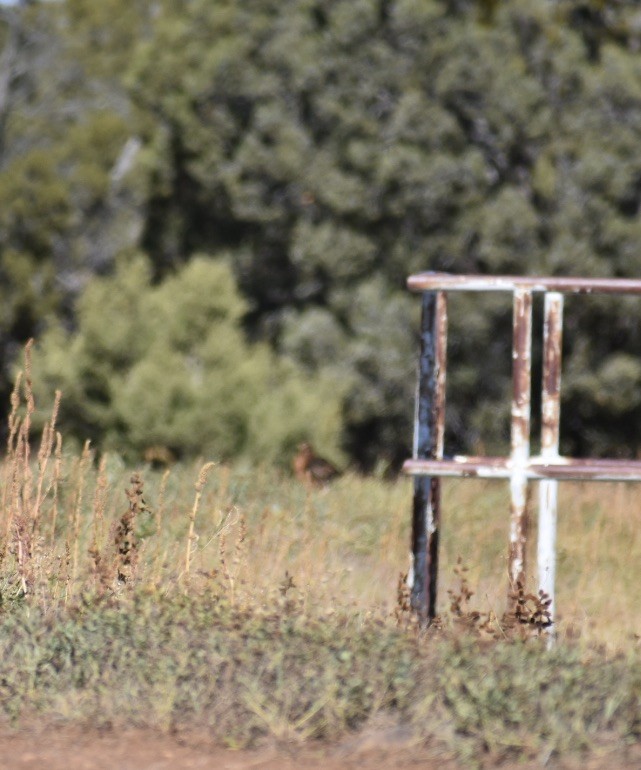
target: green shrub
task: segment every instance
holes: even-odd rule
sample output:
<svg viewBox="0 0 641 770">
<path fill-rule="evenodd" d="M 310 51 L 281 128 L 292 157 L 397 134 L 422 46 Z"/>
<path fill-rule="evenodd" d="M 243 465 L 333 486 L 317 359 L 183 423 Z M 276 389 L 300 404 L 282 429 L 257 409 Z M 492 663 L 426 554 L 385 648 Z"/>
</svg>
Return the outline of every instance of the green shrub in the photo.
<svg viewBox="0 0 641 770">
<path fill-rule="evenodd" d="M 61 426 L 81 440 L 89 437 L 96 445 L 139 454 L 152 447 L 165 447 L 177 456 L 205 455 L 217 458 L 244 457 L 273 461 L 288 455 L 300 439 L 310 438 L 331 455 L 338 454 L 335 442 L 339 429 L 338 389 L 335 383 L 317 378 L 312 382 L 288 361 L 277 358 L 264 344 L 248 345 L 240 323 L 246 310 L 226 261 L 199 256 L 164 281 L 154 286 L 148 261 L 138 254 L 122 260 L 113 276 L 92 280 L 78 303 L 78 328 L 70 333 L 57 323 L 44 336 L 35 359 L 37 393 L 44 397 L 58 387 L 63 391 Z"/>
</svg>

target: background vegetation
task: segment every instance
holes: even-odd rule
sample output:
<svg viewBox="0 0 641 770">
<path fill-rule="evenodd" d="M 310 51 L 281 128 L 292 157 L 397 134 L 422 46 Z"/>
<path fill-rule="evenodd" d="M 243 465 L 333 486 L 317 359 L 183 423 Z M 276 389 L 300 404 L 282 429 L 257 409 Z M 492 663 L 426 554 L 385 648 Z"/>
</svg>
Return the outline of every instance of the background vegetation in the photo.
<svg viewBox="0 0 641 770">
<path fill-rule="evenodd" d="M 0 389 L 8 394 L 17 349 L 28 337 L 56 327 L 43 341 L 44 371 L 59 376 L 68 346 L 83 353 L 64 367 L 65 423 L 81 440 L 124 441 L 131 451 L 159 441 L 184 456 L 204 445 L 224 459 L 254 450 L 281 457 L 304 432 L 336 457 L 370 468 L 380 461 L 394 465 L 409 453 L 417 303 L 403 288 L 407 274 L 421 270 L 632 276 L 641 273 L 641 155 L 641 20 L 634 0 L 500 0 L 219 0 L 156 0 L 62 0 L 1 7 L 0 122 L 0 349 L 3 366 Z M 576 453 L 637 454 L 641 398 L 637 301 L 577 298 L 567 308 L 563 449 Z M 457 299 L 453 309 L 448 444 L 460 448 L 496 448 L 505 440 L 509 365 L 509 306 L 501 297 Z M 256 420 L 254 398 L 220 406 L 216 393 L 256 388 L 256 403 L 265 397 L 265 366 L 276 367 L 275 379 L 298 393 L 290 425 Z M 172 319 L 186 318 L 190 299 L 180 287 L 194 279 L 191 263 L 204 255 L 215 264 L 204 283 L 217 288 L 194 299 L 193 312 L 205 315 L 180 332 L 182 341 L 146 342 Z M 201 339 L 208 298 L 226 308 L 220 321 L 230 349 L 214 362 L 212 338 Z M 320 404 L 337 416 L 334 433 L 304 421 Z M 193 384 L 200 376 L 216 402 L 207 411 Z M 160 427 L 156 417 L 179 400 L 174 424 Z M 171 380 L 186 372 L 193 391 L 178 394 Z M 222 256 L 235 281 L 216 266 Z M 116 354 L 97 367 L 106 347 Z M 145 262 L 138 293 L 132 284 Z M 132 326 L 125 353 L 123 328 Z M 149 300 L 157 315 L 141 310 Z"/>
</svg>

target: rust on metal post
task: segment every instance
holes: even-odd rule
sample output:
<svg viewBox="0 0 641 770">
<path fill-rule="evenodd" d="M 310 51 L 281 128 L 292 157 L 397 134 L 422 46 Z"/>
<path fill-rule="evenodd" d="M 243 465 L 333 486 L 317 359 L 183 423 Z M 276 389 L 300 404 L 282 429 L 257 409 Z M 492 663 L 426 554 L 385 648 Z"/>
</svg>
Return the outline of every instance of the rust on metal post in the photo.
<svg viewBox="0 0 641 770">
<path fill-rule="evenodd" d="M 508 563 L 510 586 L 510 594 L 518 584 L 525 585 L 526 551 L 528 522 L 527 499 L 527 467 L 529 462 L 530 446 L 531 358 L 532 304 L 532 294 L 530 290 L 517 288 L 514 293 L 513 302 L 513 396 L 511 410 L 511 463 L 510 486 L 511 500 L 510 523 L 510 537 Z"/>
<path fill-rule="evenodd" d="M 442 459 L 444 454 L 445 418 L 447 358 L 447 328 L 448 324 L 447 305 L 447 295 L 440 291 L 437 295 L 437 316 L 436 321 L 437 327 L 436 350 L 436 382 L 435 405 L 436 445 L 435 455 L 436 459 Z"/>
<path fill-rule="evenodd" d="M 542 399 L 541 410 L 541 459 L 546 462 L 553 462 L 559 458 L 560 405 L 562 340 L 563 314 L 563 294 L 552 292 L 545 295 L 544 316 L 543 345 Z M 552 620 L 554 615 L 556 559 L 557 508 L 558 502 L 558 480 L 545 480 L 539 484 L 539 514 L 537 554 L 539 589 L 547 594 L 551 601 L 549 609 Z"/>
<path fill-rule="evenodd" d="M 444 273 L 419 273 L 409 277 L 407 283 L 409 289 L 416 292 L 431 291 L 469 291 L 480 292 L 497 291 L 514 292 L 518 290 L 526 290 L 534 293 L 557 292 L 576 294 L 589 294 L 596 293 L 641 295 L 641 279 L 605 278 L 580 278 L 561 276 L 542 277 L 528 276 L 456 275 Z"/>
<path fill-rule="evenodd" d="M 443 455 L 446 359 L 447 316 L 446 297 L 442 293 L 425 292 L 423 296 L 421 328 L 421 345 L 414 431 L 414 459 L 419 460 L 440 460 Z M 440 518 L 440 478 L 418 475 L 414 482 L 413 524 L 412 529 L 412 583 L 411 604 L 422 625 L 428 625 L 436 614 L 439 530 Z"/>
</svg>

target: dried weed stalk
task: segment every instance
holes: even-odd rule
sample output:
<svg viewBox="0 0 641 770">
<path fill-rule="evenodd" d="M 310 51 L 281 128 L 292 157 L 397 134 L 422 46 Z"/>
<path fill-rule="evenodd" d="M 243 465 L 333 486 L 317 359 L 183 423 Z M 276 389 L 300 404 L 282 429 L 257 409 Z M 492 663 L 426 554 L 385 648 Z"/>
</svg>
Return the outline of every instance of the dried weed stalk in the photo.
<svg viewBox="0 0 641 770">
<path fill-rule="evenodd" d="M 88 551 L 92 561 L 92 569 L 99 595 L 103 595 L 108 590 L 112 584 L 115 572 L 115 560 L 107 560 L 101 547 L 104 537 L 104 523 L 109 489 L 106 471 L 106 456 L 103 455 L 99 465 L 93 501 L 93 526 L 92 541 Z"/>
<path fill-rule="evenodd" d="M 76 466 L 77 473 L 76 484 L 74 494 L 74 502 L 70 510 L 70 515 L 68 523 L 68 527 L 67 542 L 72 561 L 71 580 L 75 582 L 78 571 L 80 527 L 82 508 L 87 471 L 92 461 L 92 455 L 90 447 L 90 442 L 88 439 L 84 444 L 81 456 Z"/>
<path fill-rule="evenodd" d="M 396 593 L 396 604 L 393 613 L 397 625 L 406 627 L 415 620 L 415 616 L 412 611 L 411 602 L 411 590 L 408 581 L 408 574 L 400 572 L 398 577 Z"/>
<path fill-rule="evenodd" d="M 199 508 L 203 490 L 207 480 L 208 474 L 215 464 L 214 462 L 207 462 L 201 469 L 195 487 L 195 496 L 192 508 L 189 514 L 189 522 L 185 560 L 185 583 L 189 584 L 190 574 L 192 549 L 194 544 L 198 537 L 195 533 L 195 522 L 197 513 Z"/>
<path fill-rule="evenodd" d="M 118 581 L 122 583 L 130 582 L 134 578 L 138 554 L 138 540 L 136 534 L 136 523 L 140 513 L 149 510 L 143 498 L 143 481 L 139 474 L 135 473 L 131 476 L 130 482 L 131 486 L 126 491 L 128 502 L 128 507 L 121 517 L 116 527 L 114 536 L 116 571 Z"/>
<path fill-rule="evenodd" d="M 50 488 L 43 492 L 47 471 L 48 464 L 53 452 L 54 446 L 54 441 L 58 442 L 59 433 L 56 432 L 55 428 L 61 400 L 61 393 L 58 389 L 55 393 L 54 403 L 50 419 L 44 426 L 42 434 L 40 446 L 37 457 L 38 463 L 38 475 L 36 485 L 36 497 L 33 506 L 31 518 L 32 522 L 32 530 L 34 533 L 39 522 L 43 500 Z"/>
<path fill-rule="evenodd" d="M 154 515 L 155 525 L 155 534 L 159 535 L 161 531 L 162 521 L 162 515 L 164 511 L 165 497 L 166 489 L 168 480 L 171 473 L 170 469 L 166 468 L 161 479 L 161 481 L 158 495 L 158 499 Z"/>
<path fill-rule="evenodd" d="M 56 432 L 56 441 L 54 453 L 54 457 L 53 476 L 51 484 L 52 502 L 51 511 L 50 534 L 50 547 L 53 548 L 55 542 L 56 526 L 58 515 L 58 498 L 59 488 L 62 470 L 62 437 L 60 432 Z"/>
<path fill-rule="evenodd" d="M 230 602 L 234 605 L 236 597 L 236 590 L 240 569 L 245 557 L 245 553 L 247 533 L 247 526 L 245 517 L 243 513 L 239 513 L 238 524 L 238 532 L 235 540 L 231 565 L 231 570 L 227 558 L 227 541 L 226 532 L 234 523 L 230 517 L 235 508 L 228 512 L 228 518 L 220 531 L 219 550 L 219 556 L 221 572 L 223 578 L 229 589 Z"/>
<path fill-rule="evenodd" d="M 513 609 L 504 617 L 504 624 L 511 630 L 519 630 L 521 635 L 535 635 L 540 636 L 545 630 L 550 628 L 553 623 L 550 610 L 552 600 L 544 591 L 539 590 L 538 595 L 526 593 L 523 585 L 518 581 L 515 589 L 510 595 L 510 600 L 513 604 Z"/>
<path fill-rule="evenodd" d="M 106 457 L 104 454 L 100 460 L 94 493 L 93 504 L 93 522 L 92 545 L 97 546 L 103 541 L 104 535 L 104 522 L 109 490 L 106 469 Z"/>
<path fill-rule="evenodd" d="M 461 557 L 459 557 L 454 571 L 459 579 L 458 590 L 449 590 L 451 617 L 459 628 L 497 639 L 524 639 L 534 636 L 541 636 L 553 623 L 550 612 L 551 598 L 541 590 L 537 596 L 525 593 L 524 587 L 519 583 L 510 595 L 510 610 L 499 619 L 493 611 L 484 613 L 470 609 L 469 603 L 474 593 L 470 588 L 467 576 L 468 569 L 462 563 Z"/>
<path fill-rule="evenodd" d="M 469 605 L 470 601 L 474 594 L 470 587 L 467 575 L 469 569 L 463 565 L 462 559 L 459 555 L 454 569 L 454 573 L 460 582 L 457 590 L 448 589 L 448 594 L 450 601 L 450 605 L 449 609 L 452 617 L 457 624 L 468 629 L 474 628 L 483 618 L 480 612 L 470 609 Z"/>
<path fill-rule="evenodd" d="M 31 460 L 31 432 L 33 416 L 36 409 L 32 385 L 32 368 L 31 355 L 33 339 L 25 345 L 23 371 L 17 375 L 10 399 L 11 408 L 8 420 L 8 431 L 2 489 L 0 500 L 1 514 L 4 518 L 2 542 L 0 546 L 0 564 L 8 552 L 15 556 L 22 591 L 25 595 L 31 592 L 34 581 L 34 554 L 41 546 L 39 526 L 43 504 L 52 487 L 46 487 L 48 465 L 56 438 L 55 426 L 61 397 L 57 391 L 50 419 L 44 426 L 37 455 L 37 472 L 35 483 Z"/>
</svg>

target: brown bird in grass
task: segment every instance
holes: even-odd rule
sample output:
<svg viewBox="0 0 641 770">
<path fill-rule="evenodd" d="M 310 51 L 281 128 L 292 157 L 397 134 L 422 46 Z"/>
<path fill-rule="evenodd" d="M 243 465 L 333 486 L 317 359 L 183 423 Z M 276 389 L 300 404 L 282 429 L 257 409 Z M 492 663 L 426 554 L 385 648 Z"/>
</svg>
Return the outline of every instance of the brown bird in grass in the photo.
<svg viewBox="0 0 641 770">
<path fill-rule="evenodd" d="M 316 454 L 312 446 L 307 442 L 299 444 L 297 453 L 294 458 L 292 464 L 295 475 L 302 482 L 308 486 L 322 486 L 333 480 L 341 475 L 339 470 L 328 461 Z"/>
</svg>

